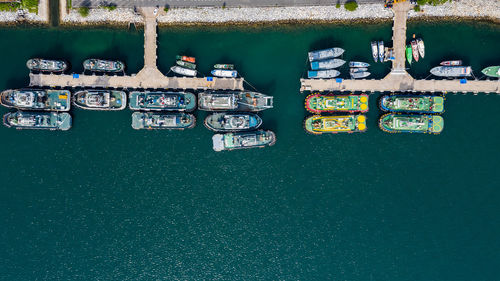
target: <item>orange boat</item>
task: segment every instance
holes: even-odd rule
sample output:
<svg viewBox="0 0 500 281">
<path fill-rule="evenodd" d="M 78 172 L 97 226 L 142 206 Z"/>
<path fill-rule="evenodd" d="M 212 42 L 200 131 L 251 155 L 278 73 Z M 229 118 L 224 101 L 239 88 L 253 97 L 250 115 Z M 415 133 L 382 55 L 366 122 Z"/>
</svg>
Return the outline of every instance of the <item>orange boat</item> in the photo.
<svg viewBox="0 0 500 281">
<path fill-rule="evenodd" d="M 181 60 L 186 62 L 195 63 L 195 58 L 193 57 L 183 56 L 177 55 L 177 60 Z"/>
</svg>

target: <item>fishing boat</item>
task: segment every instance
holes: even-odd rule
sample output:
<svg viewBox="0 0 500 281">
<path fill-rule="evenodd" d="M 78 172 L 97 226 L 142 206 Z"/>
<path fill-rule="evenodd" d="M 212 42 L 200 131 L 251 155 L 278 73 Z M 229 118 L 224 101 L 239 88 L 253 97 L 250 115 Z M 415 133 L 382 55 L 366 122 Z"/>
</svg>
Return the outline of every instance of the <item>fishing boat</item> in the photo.
<svg viewBox="0 0 500 281">
<path fill-rule="evenodd" d="M 372 41 L 371 43 L 372 55 L 375 62 L 379 61 L 378 60 L 378 46 L 376 41 Z"/>
<path fill-rule="evenodd" d="M 406 46 L 406 58 L 409 64 L 411 64 L 413 59 L 412 52 L 412 48 L 410 46 Z"/>
<path fill-rule="evenodd" d="M 78 107 L 83 109 L 92 110 L 101 110 L 106 111 L 117 110 L 121 110 L 125 108 L 127 103 L 127 98 L 126 93 L 122 91 L 106 90 L 83 90 L 75 93 L 73 97 L 73 104 Z"/>
<path fill-rule="evenodd" d="M 56 130 L 60 130 L 64 131 L 70 129 L 72 124 L 72 119 L 70 114 L 66 112 L 34 112 L 19 111 L 15 112 L 11 112 L 7 113 L 3 116 L 3 123 L 6 127 L 10 127 L 18 129 L 33 129 Z"/>
<path fill-rule="evenodd" d="M 246 91 L 231 91 L 227 92 L 223 91 L 206 91 L 198 94 L 198 109 L 206 111 L 260 111 L 274 107 L 273 106 L 273 97 L 261 94 L 261 93 Z"/>
<path fill-rule="evenodd" d="M 331 116 L 327 116 L 315 115 L 307 118 L 304 122 L 304 127 L 306 131 L 312 134 L 335 133 L 346 133 L 361 132 L 366 131 L 366 117 L 363 115 L 353 115 Z"/>
<path fill-rule="evenodd" d="M 194 70 L 195 68 L 196 70 L 196 64 L 180 60 L 177 60 L 176 63 L 178 65 L 181 67 Z"/>
<path fill-rule="evenodd" d="M 460 60 L 453 60 L 449 61 L 444 61 L 439 64 L 442 66 L 460 66 L 462 65 L 462 61 Z"/>
<path fill-rule="evenodd" d="M 384 56 L 385 52 L 384 43 L 383 41 L 378 41 L 378 55 L 380 62 L 384 62 Z"/>
<path fill-rule="evenodd" d="M 177 60 L 181 60 L 186 62 L 195 63 L 196 61 L 197 60 L 193 57 L 184 56 L 180 55 L 177 55 L 176 58 Z"/>
<path fill-rule="evenodd" d="M 180 74 L 178 75 L 191 76 L 193 77 L 196 76 L 197 72 L 196 70 L 186 68 L 178 66 L 173 66 L 169 69 L 175 73 Z"/>
<path fill-rule="evenodd" d="M 245 131 L 252 130 L 256 129 L 260 127 L 262 123 L 262 119 L 256 114 L 252 113 L 227 113 L 223 112 L 221 113 L 214 113 L 207 116 L 204 122 L 204 124 L 208 129 L 216 132 L 239 131 Z"/>
<path fill-rule="evenodd" d="M 196 122 L 195 116 L 191 114 L 185 113 L 180 113 L 174 112 L 168 113 L 138 112 L 134 112 L 132 115 L 132 128 L 137 130 L 142 129 L 174 129 L 181 130 L 194 127 Z"/>
<path fill-rule="evenodd" d="M 340 75 L 340 73 L 339 71 L 334 69 L 329 69 L 331 70 L 324 70 L 312 71 L 308 71 L 308 78 L 313 79 L 318 79 L 322 78 L 324 79 L 328 78 L 332 78 L 336 77 Z"/>
<path fill-rule="evenodd" d="M 211 74 L 217 77 L 233 78 L 237 77 L 238 74 L 236 70 L 229 70 L 219 69 L 215 69 L 211 71 Z"/>
<path fill-rule="evenodd" d="M 472 71 L 470 66 L 437 66 L 439 67 L 435 67 L 430 70 L 431 74 L 436 75 L 434 76 L 449 77 L 465 77 L 470 76 L 472 75 Z"/>
<path fill-rule="evenodd" d="M 369 69 L 365 67 L 360 67 L 358 68 L 352 68 L 350 69 L 350 73 L 354 73 L 365 72 Z"/>
<path fill-rule="evenodd" d="M 305 103 L 305 107 L 309 112 L 313 113 L 318 114 L 326 112 L 368 112 L 368 95 L 364 94 L 358 95 L 350 94 L 352 95 L 332 95 L 326 94 L 314 93 L 306 97 Z"/>
<path fill-rule="evenodd" d="M 156 92 L 142 91 L 131 91 L 129 97 L 129 108 L 132 110 L 157 111 L 185 111 L 189 112 L 195 110 L 196 106 L 196 98 L 195 94 L 187 92 L 176 92 L 170 91 L 166 92 L 160 91 Z"/>
<path fill-rule="evenodd" d="M 119 61 L 106 60 L 98 59 L 88 59 L 84 61 L 83 66 L 85 70 L 100 72 L 121 72 L 123 71 L 125 66 L 123 62 Z"/>
<path fill-rule="evenodd" d="M 386 132 L 393 133 L 425 133 L 438 134 L 442 132 L 444 124 L 444 121 L 442 117 L 438 115 L 420 115 L 398 114 L 386 114 L 380 117 L 379 124 L 380 129 Z"/>
<path fill-rule="evenodd" d="M 19 90 L 6 90 L 0 93 L 0 104 L 10 108 L 15 108 L 23 110 L 33 110 L 56 111 L 70 111 L 70 104 L 71 93 L 67 90 L 55 90 L 33 89 L 21 89 Z"/>
<path fill-rule="evenodd" d="M 214 67 L 216 69 L 221 69 L 232 70 L 234 69 L 234 65 L 232 64 L 215 64 Z"/>
<path fill-rule="evenodd" d="M 349 67 L 354 68 L 354 67 L 359 68 L 366 68 L 370 66 L 370 64 L 365 62 L 364 62 L 353 61 L 349 62 Z"/>
<path fill-rule="evenodd" d="M 32 58 L 34 59 L 29 59 L 26 64 L 27 67 L 32 71 L 53 72 L 62 72 L 66 70 L 67 68 L 67 64 L 65 61 L 59 60 L 49 60 L 37 58 Z"/>
<path fill-rule="evenodd" d="M 366 71 L 362 72 L 351 72 L 350 75 L 352 79 L 358 79 L 365 78 L 371 75 L 371 73 Z"/>
<path fill-rule="evenodd" d="M 314 51 L 312 51 L 308 53 L 309 61 L 311 62 L 316 61 L 329 59 L 341 56 L 344 52 L 345 50 L 341 48 L 331 48 L 327 49 Z"/>
<path fill-rule="evenodd" d="M 271 146 L 275 144 L 276 139 L 275 134 L 271 131 L 257 130 L 259 131 L 247 132 L 233 132 L 222 134 L 216 134 L 212 137 L 213 143 L 213 147 L 214 151 L 219 151 L 240 149 L 255 148 L 261 148 L 267 146 Z"/>
<path fill-rule="evenodd" d="M 500 66 L 489 66 L 491 67 L 484 68 L 482 71 L 483 74 L 487 76 L 492 77 L 500 78 Z"/>
<path fill-rule="evenodd" d="M 411 41 L 411 45 L 413 58 L 417 63 L 419 60 L 419 56 L 418 45 L 416 41 L 417 40 L 413 40 Z"/>
<path fill-rule="evenodd" d="M 341 59 L 326 59 L 328 60 L 314 61 L 310 63 L 312 71 L 313 70 L 317 70 L 332 69 L 337 68 L 345 64 L 345 61 Z"/>
<path fill-rule="evenodd" d="M 434 114 L 439 114 L 444 112 L 444 96 L 439 96 L 416 94 L 407 95 L 405 94 L 391 94 L 389 95 L 385 95 L 380 98 L 379 106 L 382 111 L 399 112 L 408 112 Z"/>
<path fill-rule="evenodd" d="M 421 38 L 417 38 L 419 39 L 415 39 L 417 40 L 418 50 L 419 53 L 421 58 L 424 58 L 425 56 L 425 47 L 424 42 Z"/>
</svg>

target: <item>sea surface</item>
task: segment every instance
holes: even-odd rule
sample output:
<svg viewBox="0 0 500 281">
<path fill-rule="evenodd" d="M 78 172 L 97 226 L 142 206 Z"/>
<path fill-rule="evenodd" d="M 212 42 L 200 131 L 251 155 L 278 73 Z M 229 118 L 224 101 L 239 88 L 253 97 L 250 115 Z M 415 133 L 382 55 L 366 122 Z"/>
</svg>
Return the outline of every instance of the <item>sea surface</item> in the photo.
<svg viewBox="0 0 500 281">
<path fill-rule="evenodd" d="M 20 131 L 0 126 L 0 280 L 369 280 L 476 281 L 500 279 L 500 95 L 446 95 L 445 129 L 441 135 L 386 134 L 378 129 L 377 93 L 371 96 L 367 132 L 358 134 L 312 136 L 303 131 L 305 95 L 299 92 L 299 78 L 306 74 L 308 50 L 340 45 L 347 50 L 343 59 L 371 62 L 370 41 L 375 39 L 390 42 L 391 23 L 363 25 L 298 25 L 243 27 L 187 27 L 161 28 L 159 34 L 159 68 L 166 74 L 179 53 L 196 56 L 201 73 L 208 74 L 213 63 L 233 63 L 248 82 L 247 87 L 274 96 L 274 108 L 262 112 L 263 128 L 276 131 L 277 143 L 271 148 L 216 153 L 212 150 L 211 133 L 201 124 L 206 113 L 197 111 L 198 126 L 186 131 L 136 131 L 131 128 L 131 111 L 97 112 L 72 109 L 74 127 L 68 132 Z M 63 58 L 70 62 L 75 73 L 81 73 L 83 60 L 90 57 L 119 59 L 127 63 L 127 73 L 137 73 L 143 63 L 143 34 L 141 30 L 45 28 L 0 28 L 0 89 L 26 87 L 29 81 L 25 61 L 32 57 Z M 408 38 L 414 33 L 425 39 L 427 56 L 408 71 L 417 78 L 427 78 L 430 68 L 445 59 L 461 59 L 473 68 L 479 79 L 482 67 L 500 64 L 500 26 L 481 23 L 413 22 L 408 25 Z M 372 66 L 373 77 L 380 78 L 390 71 L 390 63 Z"/>
</svg>

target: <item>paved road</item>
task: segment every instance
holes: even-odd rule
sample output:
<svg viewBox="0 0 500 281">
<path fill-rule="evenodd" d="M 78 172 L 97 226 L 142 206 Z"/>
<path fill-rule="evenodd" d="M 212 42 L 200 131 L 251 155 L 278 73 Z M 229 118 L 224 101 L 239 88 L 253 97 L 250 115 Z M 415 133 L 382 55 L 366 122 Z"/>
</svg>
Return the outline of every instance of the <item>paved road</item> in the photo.
<svg viewBox="0 0 500 281">
<path fill-rule="evenodd" d="M 229 7 L 253 7 L 276 6 L 303 6 L 326 5 L 336 5 L 338 2 L 342 4 L 349 0 L 155 0 L 77 0 L 73 0 L 72 3 L 74 7 L 85 6 L 92 7 L 114 5 L 121 7 L 146 7 L 155 6 L 176 8 L 177 7 L 220 7 L 224 6 Z M 358 3 L 384 3 L 384 0 L 357 0 Z"/>
</svg>

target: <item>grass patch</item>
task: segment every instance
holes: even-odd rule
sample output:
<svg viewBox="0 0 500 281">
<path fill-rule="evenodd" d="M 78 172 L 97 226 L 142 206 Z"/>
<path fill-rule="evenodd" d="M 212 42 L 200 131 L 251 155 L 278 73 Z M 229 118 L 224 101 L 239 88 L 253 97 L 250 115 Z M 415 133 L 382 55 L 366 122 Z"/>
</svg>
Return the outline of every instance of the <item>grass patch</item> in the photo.
<svg viewBox="0 0 500 281">
<path fill-rule="evenodd" d="M 354 1 L 349 1 L 344 4 L 345 9 L 349 11 L 354 11 L 358 8 L 358 4 Z"/>
<path fill-rule="evenodd" d="M 67 0 L 67 5 L 66 5 L 68 10 L 72 9 L 72 0 Z"/>
<path fill-rule="evenodd" d="M 29 12 L 33 13 L 37 13 L 38 11 L 38 0 L 21 0 L 21 6 L 23 9 L 27 9 Z"/>
<path fill-rule="evenodd" d="M 416 12 L 420 12 L 421 10 L 420 5 L 416 5 L 414 8 L 415 13 Z"/>
<path fill-rule="evenodd" d="M 110 11 L 116 10 L 117 6 L 112 4 L 113 5 L 104 6 L 102 6 L 100 7 L 106 9 Z"/>
<path fill-rule="evenodd" d="M 0 11 L 15 11 L 20 7 L 20 3 L 14 2 L 12 3 L 0 3 Z"/>
<path fill-rule="evenodd" d="M 170 10 L 169 9 L 168 7 L 164 7 L 165 14 L 166 13 Z"/>
<path fill-rule="evenodd" d="M 423 5 L 427 4 L 434 5 L 434 6 L 443 4 L 447 2 L 451 2 L 451 0 L 417 0 L 417 4 L 419 5 Z"/>
<path fill-rule="evenodd" d="M 87 17 L 89 14 L 89 9 L 90 11 L 89 7 L 79 7 L 78 9 L 78 13 L 83 17 Z"/>
<path fill-rule="evenodd" d="M 341 4 L 339 3 L 337 3 L 336 6 L 337 9 L 341 7 Z"/>
</svg>

